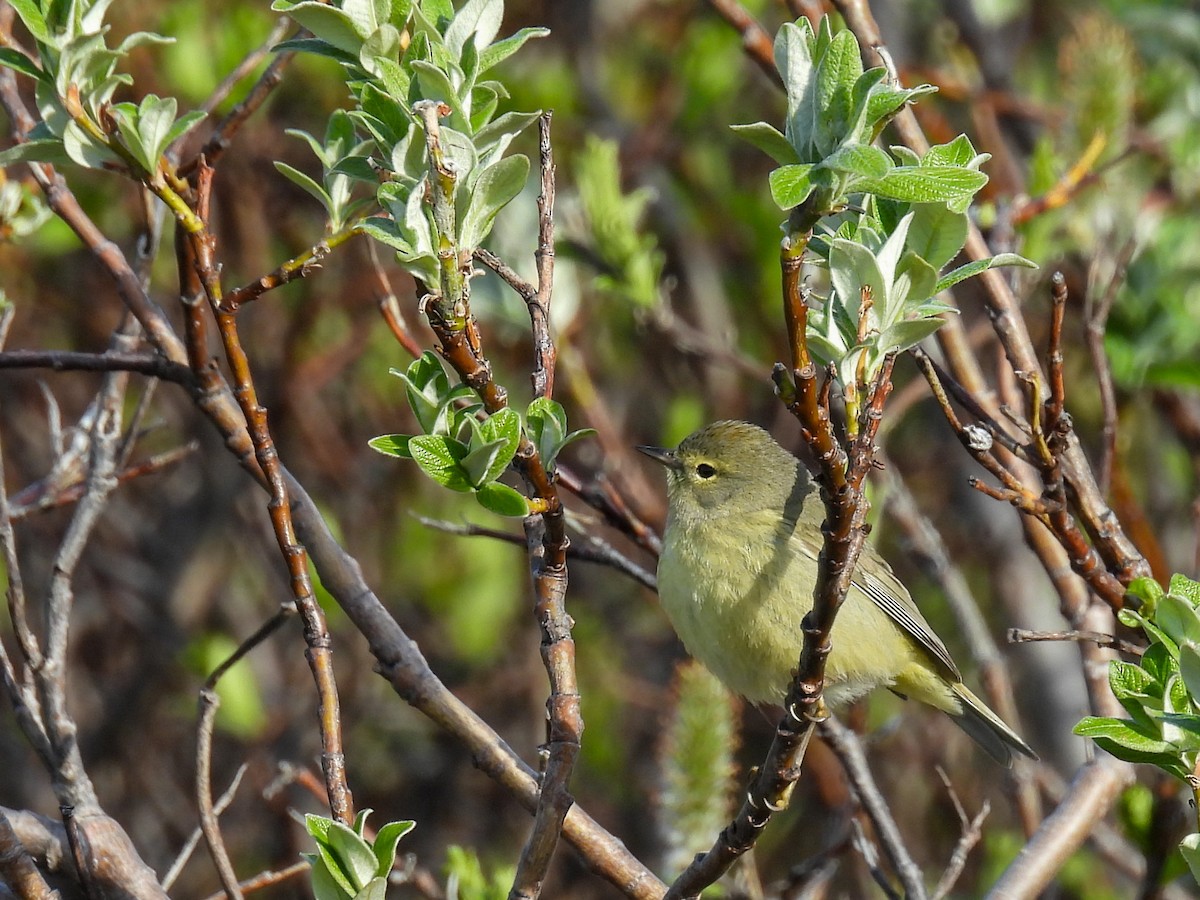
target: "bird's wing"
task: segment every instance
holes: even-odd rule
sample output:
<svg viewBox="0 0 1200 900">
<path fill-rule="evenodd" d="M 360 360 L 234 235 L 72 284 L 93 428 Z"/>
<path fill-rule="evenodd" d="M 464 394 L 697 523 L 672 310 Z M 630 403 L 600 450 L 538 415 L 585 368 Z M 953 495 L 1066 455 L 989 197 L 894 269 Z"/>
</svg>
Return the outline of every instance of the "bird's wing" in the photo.
<svg viewBox="0 0 1200 900">
<path fill-rule="evenodd" d="M 864 549 L 851 583 L 925 649 L 944 673 L 955 681 L 961 681 L 962 677 L 948 650 L 926 621 L 906 589 L 896 577 L 888 564 L 869 544 Z M 797 529 L 792 534 L 792 540 L 812 559 L 816 560 L 821 549 L 819 534 L 814 540 Z"/>
<path fill-rule="evenodd" d="M 853 576 L 853 583 L 873 602 L 929 652 L 934 661 L 955 681 L 961 681 L 962 677 L 944 644 L 928 624 L 909 594 L 884 560 L 868 546 Z M 861 564 L 869 559 L 876 564 L 871 572 Z"/>
</svg>

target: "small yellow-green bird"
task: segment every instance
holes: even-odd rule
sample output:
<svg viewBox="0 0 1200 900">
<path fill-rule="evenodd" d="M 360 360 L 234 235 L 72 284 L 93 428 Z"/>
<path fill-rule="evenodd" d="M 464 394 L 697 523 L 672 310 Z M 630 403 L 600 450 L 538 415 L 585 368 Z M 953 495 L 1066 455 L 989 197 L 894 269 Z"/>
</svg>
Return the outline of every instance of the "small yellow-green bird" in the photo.
<svg viewBox="0 0 1200 900">
<path fill-rule="evenodd" d="M 824 507 L 806 468 L 759 427 L 740 421 L 719 421 L 694 433 L 673 450 L 651 447 L 637 448 L 666 467 L 669 506 L 662 552 L 657 569 L 661 604 L 688 651 L 733 691 L 753 702 L 782 703 L 802 649 L 801 619 L 812 608 Z M 1031 748 L 963 684 L 961 675 L 945 647 L 883 558 L 867 545 L 860 557 L 848 595 L 836 618 L 826 670 L 825 700 L 832 705 L 844 704 L 881 685 L 943 711 L 998 762 L 1011 767 L 1013 751 L 1037 759 Z"/>
</svg>

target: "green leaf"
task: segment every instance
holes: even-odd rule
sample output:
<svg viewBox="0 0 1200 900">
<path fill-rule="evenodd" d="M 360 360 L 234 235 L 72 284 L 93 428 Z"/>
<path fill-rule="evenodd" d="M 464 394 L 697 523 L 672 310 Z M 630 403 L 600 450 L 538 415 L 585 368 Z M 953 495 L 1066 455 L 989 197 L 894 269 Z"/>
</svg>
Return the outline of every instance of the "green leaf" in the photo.
<svg viewBox="0 0 1200 900">
<path fill-rule="evenodd" d="M 340 822 L 333 821 L 328 833 L 328 848 L 335 857 L 356 891 L 368 883 L 376 875 L 377 861 L 369 844 L 351 828 Z"/>
<path fill-rule="evenodd" d="M 63 140 L 53 138 L 49 139 L 29 140 L 0 152 L 0 168 L 20 162 L 45 162 L 53 164 L 61 164 L 74 161 L 67 155 Z"/>
<path fill-rule="evenodd" d="M 382 217 L 370 217 L 361 221 L 355 226 L 355 230 L 360 232 L 390 247 L 407 256 L 413 254 L 414 249 L 393 220 Z"/>
<path fill-rule="evenodd" d="M 468 479 L 460 464 L 468 454 L 468 448 L 458 440 L 441 435 L 426 434 L 413 436 L 408 443 L 411 456 L 425 474 L 436 482 L 452 490 L 466 492 L 473 490 L 474 486 Z"/>
<path fill-rule="evenodd" d="M 386 877 L 376 877 L 367 883 L 355 896 L 354 900 L 385 900 L 387 887 L 388 883 Z"/>
<path fill-rule="evenodd" d="M 1073 732 L 1078 735 L 1095 739 L 1104 738 L 1114 746 L 1141 754 L 1172 754 L 1174 748 L 1167 742 L 1155 735 L 1148 734 L 1134 728 L 1128 720 L 1114 718 L 1089 716 L 1084 718 L 1074 727 Z M 1113 753 L 1123 759 L 1129 758 L 1118 753 Z"/>
<path fill-rule="evenodd" d="M 1193 833 L 1184 837 L 1180 843 L 1179 848 L 1193 878 L 1196 882 L 1200 883 L 1200 833 Z"/>
<path fill-rule="evenodd" d="M 412 435 L 390 434 L 378 436 L 369 440 L 368 445 L 376 451 L 389 456 L 408 459 L 412 458 L 408 445 Z"/>
<path fill-rule="evenodd" d="M 893 166 L 892 162 L 885 151 L 868 145 L 854 144 L 848 146 L 840 147 L 822 161 L 821 166 L 830 170 L 863 178 L 882 178 Z"/>
<path fill-rule="evenodd" d="M 815 186 L 810 177 L 814 165 L 808 164 L 784 165 L 772 171 L 769 176 L 769 186 L 773 200 L 782 210 L 789 210 L 799 205 L 809 198 Z"/>
<path fill-rule="evenodd" d="M 520 493 L 514 489 L 500 482 L 491 482 L 480 487 L 476 493 L 476 498 L 480 505 L 492 512 L 502 516 L 511 517 L 526 517 L 529 513 L 529 507 L 527 499 Z"/>
<path fill-rule="evenodd" d="M 467 209 L 460 228 L 459 247 L 465 251 L 473 251 L 488 233 L 498 212 L 521 192 L 526 182 L 530 166 L 528 158 L 519 154 L 500 160 L 482 171 L 475 182 Z"/>
<path fill-rule="evenodd" d="M 988 178 L 983 172 L 948 166 L 897 166 L 881 178 L 869 180 L 862 187 L 870 192 L 894 199 L 914 203 L 947 202 L 971 197 L 987 183 Z"/>
<path fill-rule="evenodd" d="M 480 49 L 479 62 L 479 72 L 482 74 L 502 62 L 515 53 L 530 39 L 547 36 L 550 32 L 549 28 L 535 27 L 527 27 L 521 29 L 516 33 L 489 46 Z"/>
<path fill-rule="evenodd" d="M 275 11 L 284 13 L 309 30 L 317 37 L 339 50 L 349 54 L 356 60 L 363 43 L 369 35 L 360 31 L 353 17 L 342 9 L 316 0 L 304 0 L 298 3 L 292 3 L 287 0 L 274 0 L 271 7 Z"/>
<path fill-rule="evenodd" d="M 480 435 L 486 442 L 503 441 L 501 450 L 484 473 L 482 482 L 493 482 L 507 467 L 513 458 L 519 445 L 521 434 L 521 424 L 520 417 L 515 410 L 505 407 L 490 415 L 480 426 Z"/>
<path fill-rule="evenodd" d="M 473 440 L 469 451 L 460 463 L 460 467 L 470 485 L 477 489 L 488 483 L 487 475 L 491 472 L 505 447 L 506 443 L 503 439 L 477 443 Z"/>
<path fill-rule="evenodd" d="M 297 38 L 283 41 L 272 46 L 271 51 L 275 53 L 292 52 L 290 51 L 304 52 L 332 59 L 345 66 L 352 67 L 358 65 L 358 58 L 356 54 L 341 50 L 331 44 L 317 38 Z"/>
<path fill-rule="evenodd" d="M 1153 675 L 1135 664 L 1114 659 L 1109 665 L 1109 684 L 1114 694 L 1119 700 L 1131 697 L 1160 696 L 1164 687 L 1154 679 Z"/>
<path fill-rule="evenodd" d="M 26 28 L 37 42 L 43 44 L 52 44 L 53 40 L 39 3 L 34 0 L 11 0 L 10 4 L 21 19 Z"/>
<path fill-rule="evenodd" d="M 1037 268 L 1037 264 L 1016 254 L 1008 253 L 1003 253 L 990 258 L 971 262 L 955 269 L 940 278 L 935 289 L 936 294 L 986 270 L 1002 266 L 1016 266 L 1028 268 Z"/>
<path fill-rule="evenodd" d="M 7 47 L 0 47 L 0 65 L 40 81 L 49 83 L 50 79 L 47 73 L 37 66 L 35 62 L 17 50 Z"/>
<path fill-rule="evenodd" d="M 946 322 L 937 316 L 903 321 L 893 324 L 880 333 L 876 343 L 880 353 L 902 352 L 916 346 L 921 341 L 941 328 Z"/>
<path fill-rule="evenodd" d="M 300 854 L 302 858 L 309 862 L 311 869 L 311 886 L 315 900 L 352 900 L 352 894 L 346 889 L 341 884 L 330 870 L 323 855 L 319 853 L 304 853 Z"/>
<path fill-rule="evenodd" d="M 394 865 L 398 841 L 415 827 L 415 822 L 411 820 L 403 820 L 388 823 L 379 829 L 373 847 L 373 851 L 377 861 L 376 875 L 386 877 Z"/>
<path fill-rule="evenodd" d="M 124 167 L 124 164 L 119 157 L 105 146 L 99 143 L 82 129 L 76 122 L 70 121 L 63 132 L 63 148 L 72 161 L 85 168 L 102 169 L 109 167 Z"/>
<path fill-rule="evenodd" d="M 968 231 L 968 219 L 965 214 L 952 212 L 944 204 L 917 204 L 913 210 L 914 215 L 907 241 L 907 247 L 928 262 L 938 272 L 957 255 L 965 243 Z"/>
<path fill-rule="evenodd" d="M 503 0 L 468 0 L 457 13 L 445 31 L 445 44 L 455 58 L 459 58 L 468 40 L 472 40 L 478 50 L 491 44 L 499 30 L 502 22 L 504 7 Z"/>
<path fill-rule="evenodd" d="M 1187 643 L 1180 646 L 1179 666 L 1181 679 L 1186 686 L 1190 702 L 1195 703 L 1200 701 L 1200 651 L 1194 643 Z"/>
<path fill-rule="evenodd" d="M 760 121 L 752 124 L 731 125 L 731 130 L 740 137 L 767 154 L 780 165 L 795 165 L 800 161 L 795 149 L 783 134 L 766 122 Z"/>
<path fill-rule="evenodd" d="M 1200 606 L 1200 583 L 1178 573 L 1172 576 L 1168 588 L 1168 593 L 1184 599 L 1194 607 Z"/>
<path fill-rule="evenodd" d="M 1161 599 L 1155 618 L 1155 623 L 1178 645 L 1182 646 L 1185 642 L 1200 643 L 1200 612 L 1186 599 L 1175 593 L 1169 593 Z"/>
<path fill-rule="evenodd" d="M 327 817 L 318 816 L 313 814 L 305 814 L 305 826 L 310 836 L 314 838 L 318 844 L 328 844 L 328 833 L 333 821 Z"/>
<path fill-rule="evenodd" d="M 312 178 L 286 163 L 279 161 L 274 161 L 275 168 L 288 179 L 319 201 L 328 213 L 333 207 L 333 201 L 325 189 Z"/>
<path fill-rule="evenodd" d="M 1153 577 L 1143 576 L 1133 580 L 1127 589 L 1128 593 L 1142 601 L 1144 613 L 1152 617 L 1158 604 L 1165 592 L 1161 586 Z"/>
</svg>

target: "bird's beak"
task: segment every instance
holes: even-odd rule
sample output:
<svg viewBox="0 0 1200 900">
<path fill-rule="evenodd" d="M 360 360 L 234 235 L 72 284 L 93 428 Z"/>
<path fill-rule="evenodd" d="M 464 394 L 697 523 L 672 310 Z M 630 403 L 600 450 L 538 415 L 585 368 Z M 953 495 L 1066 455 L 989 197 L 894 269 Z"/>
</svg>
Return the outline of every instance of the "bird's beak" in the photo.
<svg viewBox="0 0 1200 900">
<path fill-rule="evenodd" d="M 670 469 L 677 470 L 682 469 L 682 463 L 676 456 L 674 450 L 650 446 L 639 445 L 635 448 L 640 452 L 655 460 Z"/>
</svg>

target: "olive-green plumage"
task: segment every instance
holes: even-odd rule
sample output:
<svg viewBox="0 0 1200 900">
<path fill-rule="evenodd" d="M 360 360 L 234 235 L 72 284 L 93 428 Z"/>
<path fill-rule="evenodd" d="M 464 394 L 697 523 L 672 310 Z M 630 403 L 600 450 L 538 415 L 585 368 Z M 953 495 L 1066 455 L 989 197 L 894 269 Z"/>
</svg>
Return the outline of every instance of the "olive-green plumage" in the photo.
<svg viewBox="0 0 1200 900">
<path fill-rule="evenodd" d="M 669 511 L 657 578 L 662 605 L 687 649 L 732 690 L 755 702 L 782 702 L 802 648 L 801 619 L 812 607 L 824 508 L 805 468 L 761 428 L 744 422 L 724 421 L 711 424 L 685 439 L 676 449 L 638 448 L 667 467 Z M 946 712 L 997 761 L 1011 766 L 1013 750 L 1036 759 L 1034 752 L 963 684 L 957 667 L 887 563 L 868 545 L 861 555 L 849 593 L 835 620 L 826 672 L 825 699 L 833 705 L 847 702 L 881 685 Z"/>
</svg>

